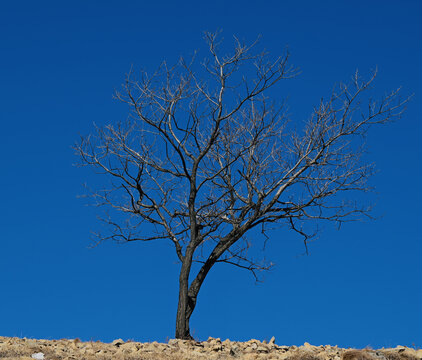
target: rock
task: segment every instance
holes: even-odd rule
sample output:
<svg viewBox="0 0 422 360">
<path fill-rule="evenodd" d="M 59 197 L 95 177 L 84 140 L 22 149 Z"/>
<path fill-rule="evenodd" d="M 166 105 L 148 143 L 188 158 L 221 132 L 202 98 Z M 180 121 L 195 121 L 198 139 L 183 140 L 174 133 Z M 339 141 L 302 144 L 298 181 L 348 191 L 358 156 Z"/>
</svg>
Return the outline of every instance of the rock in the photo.
<svg viewBox="0 0 422 360">
<path fill-rule="evenodd" d="M 346 360 L 373 360 L 374 358 L 370 352 L 365 350 L 362 350 L 352 349 L 343 353 L 341 359 Z"/>
<path fill-rule="evenodd" d="M 236 354 L 240 350 L 238 345 L 237 344 L 233 344 L 235 345 L 232 345 L 230 349 L 230 353 L 231 355 Z"/>
<path fill-rule="evenodd" d="M 216 351 L 215 352 L 223 350 L 223 346 L 220 338 L 215 338 L 209 337 L 207 341 L 203 343 L 203 347 L 212 351 Z M 226 340 L 225 343 L 226 344 L 227 344 Z"/>
<path fill-rule="evenodd" d="M 222 351 L 223 348 L 222 347 L 220 344 L 217 344 L 213 346 L 212 345 L 211 350 L 216 352 L 221 351 Z"/>
<path fill-rule="evenodd" d="M 300 348 L 306 351 L 314 351 L 316 347 L 312 345 L 307 342 L 305 342 Z"/>
<path fill-rule="evenodd" d="M 251 339 L 246 343 L 255 343 L 256 344 L 261 343 L 259 340 L 255 339 Z"/>
<path fill-rule="evenodd" d="M 253 339 L 246 342 L 241 342 L 211 338 L 203 342 L 196 342 L 192 340 L 184 340 L 172 339 L 165 343 L 152 342 L 148 343 L 140 343 L 133 341 L 125 341 L 118 339 L 109 344 L 98 342 L 82 342 L 78 340 L 63 339 L 55 341 L 0 337 L 0 354 L 10 354 L 7 359 L 38 360 L 48 360 L 63 359 L 74 360 L 78 359 L 101 360 L 150 359 L 158 358 L 163 359 L 220 360 L 238 359 L 247 360 L 422 360 L 422 350 L 401 346 L 393 348 L 375 350 L 369 349 L 343 349 L 336 346 L 314 346 L 306 342 L 298 348 L 298 346 L 276 345 L 274 336 L 267 342 Z M 44 357 L 36 355 L 40 352 Z M 35 354 L 32 358 L 30 354 Z"/>
<path fill-rule="evenodd" d="M 119 347 L 121 344 L 122 346 L 125 342 L 121 339 L 117 339 L 115 340 L 110 344 L 117 347 Z"/>
<path fill-rule="evenodd" d="M 38 345 L 38 344 L 36 340 L 31 339 L 27 339 L 26 342 L 26 346 L 33 347 L 39 346 Z M 9 342 L 9 344 L 11 344 L 14 342 Z"/>
<path fill-rule="evenodd" d="M 127 342 L 123 344 L 122 343 L 121 347 L 132 352 L 134 352 L 138 351 L 140 347 L 139 346 L 137 343 L 133 342 Z"/>
<path fill-rule="evenodd" d="M 87 349 L 85 352 L 85 354 L 90 355 L 94 355 L 95 353 L 96 352 L 92 349 Z"/>
<path fill-rule="evenodd" d="M 258 346 L 257 345 L 256 351 L 260 352 L 261 353 L 268 353 L 269 351 L 269 350 L 266 346 L 262 345 Z"/>
<path fill-rule="evenodd" d="M 214 339 L 216 338 L 211 337 L 210 336 L 207 340 L 207 342 L 211 342 L 217 339 Z"/>
<path fill-rule="evenodd" d="M 242 356 L 242 360 L 255 360 L 259 357 L 258 356 L 257 354 L 249 353 L 250 354 L 246 354 L 243 358 Z"/>
<path fill-rule="evenodd" d="M 44 353 L 40 352 L 39 353 L 35 353 L 31 355 L 32 359 L 40 360 L 44 360 Z"/>
<path fill-rule="evenodd" d="M 398 346 L 394 349 L 396 350 L 400 353 L 405 351 L 406 349 L 406 347 L 402 346 L 398 345 L 400 346 Z"/>
</svg>

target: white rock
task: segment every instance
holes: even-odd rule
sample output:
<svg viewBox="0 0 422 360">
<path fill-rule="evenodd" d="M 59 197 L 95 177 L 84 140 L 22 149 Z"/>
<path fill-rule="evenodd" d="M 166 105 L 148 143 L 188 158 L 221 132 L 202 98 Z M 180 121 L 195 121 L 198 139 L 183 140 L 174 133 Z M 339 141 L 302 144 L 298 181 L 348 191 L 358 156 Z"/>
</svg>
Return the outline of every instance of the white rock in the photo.
<svg viewBox="0 0 422 360">
<path fill-rule="evenodd" d="M 41 352 L 37 353 L 32 354 L 32 356 L 30 356 L 34 359 L 39 360 L 44 360 L 44 353 Z"/>
</svg>

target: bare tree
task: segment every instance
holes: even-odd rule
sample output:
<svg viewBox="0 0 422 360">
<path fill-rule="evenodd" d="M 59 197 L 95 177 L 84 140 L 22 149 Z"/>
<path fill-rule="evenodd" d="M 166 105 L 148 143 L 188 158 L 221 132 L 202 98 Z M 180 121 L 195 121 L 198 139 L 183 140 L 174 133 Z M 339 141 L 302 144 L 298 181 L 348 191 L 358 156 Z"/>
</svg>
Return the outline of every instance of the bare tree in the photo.
<svg viewBox="0 0 422 360">
<path fill-rule="evenodd" d="M 138 77 L 129 72 L 122 90 L 115 95 L 130 106 L 130 117 L 124 122 L 97 128 L 95 135 L 82 138 L 76 146 L 82 164 L 95 167 L 112 179 L 108 188 L 93 193 L 99 204 L 125 214 L 104 219 L 111 227 L 109 235 L 99 235 L 99 240 L 110 239 L 123 242 L 168 239 L 173 245 L 181 265 L 179 279 L 179 293 L 175 338 L 190 339 L 189 320 L 196 306 L 198 293 L 210 269 L 217 263 L 222 262 L 249 270 L 256 276 L 259 270 L 269 269 L 272 264 L 258 262 L 248 257 L 246 233 L 257 227 L 267 239 L 266 231 L 269 225 L 285 225 L 303 237 L 304 243 L 313 235 L 315 225 L 324 220 L 339 224 L 368 215 L 370 209 L 359 206 L 346 193 L 368 191 L 367 180 L 374 168 L 362 160 L 364 135 L 372 125 L 385 123 L 401 114 L 405 100 L 400 100 L 396 90 L 375 103 L 364 95 L 374 81 L 375 71 L 366 81 L 355 73 L 350 83 L 338 85 L 327 99 L 322 99 L 306 122 L 299 124 L 289 121 L 283 105 L 270 100 L 272 89 L 283 80 L 295 77 L 297 70 L 289 66 L 289 54 L 273 59 L 265 52 L 256 52 L 256 44 L 246 45 L 236 39 L 233 52 L 225 57 L 220 54 L 217 34 L 207 33 L 205 37 L 209 48 L 208 58 L 201 64 L 181 59 L 173 68 L 164 63 L 150 76 L 144 71 Z M 198 273 L 191 274 L 192 264 L 196 261 L 201 264 Z M 147 234 L 142 226 L 146 222 L 154 226 Z"/>
</svg>

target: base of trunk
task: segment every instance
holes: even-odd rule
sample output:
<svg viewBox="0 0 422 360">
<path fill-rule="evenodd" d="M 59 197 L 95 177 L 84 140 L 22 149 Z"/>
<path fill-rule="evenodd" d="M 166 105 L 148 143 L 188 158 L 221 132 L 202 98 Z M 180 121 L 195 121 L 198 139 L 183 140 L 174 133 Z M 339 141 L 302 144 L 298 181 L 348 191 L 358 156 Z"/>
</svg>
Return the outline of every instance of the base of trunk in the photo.
<svg viewBox="0 0 422 360">
<path fill-rule="evenodd" d="M 176 333 L 175 337 L 176 339 L 187 340 L 193 340 L 193 338 L 190 334 L 189 330 L 185 331 L 178 331 L 176 328 Z"/>
</svg>

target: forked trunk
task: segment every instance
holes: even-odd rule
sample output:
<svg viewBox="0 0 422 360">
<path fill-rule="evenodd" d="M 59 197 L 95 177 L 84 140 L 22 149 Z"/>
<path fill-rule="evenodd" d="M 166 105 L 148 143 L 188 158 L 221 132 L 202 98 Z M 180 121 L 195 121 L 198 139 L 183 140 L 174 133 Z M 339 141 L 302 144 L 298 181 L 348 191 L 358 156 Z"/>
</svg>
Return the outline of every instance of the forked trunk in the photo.
<svg viewBox="0 0 422 360">
<path fill-rule="evenodd" d="M 190 315 L 188 315 L 188 298 L 189 276 L 191 265 L 191 260 L 186 258 L 182 265 L 179 278 L 179 298 L 177 311 L 176 322 L 176 328 L 175 339 L 182 339 L 186 340 L 193 339 L 190 333 L 189 323 Z"/>
<path fill-rule="evenodd" d="M 217 260 L 231 242 L 224 244 L 218 244 L 202 267 L 201 268 L 196 277 L 189 287 L 189 275 L 192 262 L 192 257 L 193 253 L 188 253 L 182 264 L 179 280 L 179 299 L 176 322 L 176 333 L 175 335 L 177 339 L 184 339 L 186 340 L 193 339 L 190 333 L 189 323 L 191 315 L 195 308 L 199 291 L 208 273 Z M 232 239 L 236 240 L 242 235 L 238 235 L 238 237 Z"/>
</svg>

